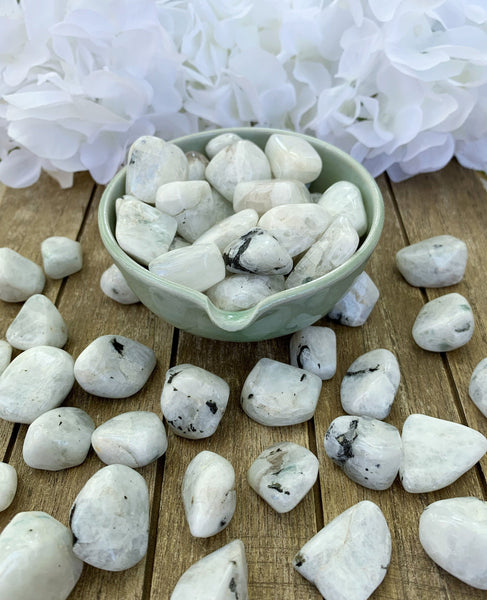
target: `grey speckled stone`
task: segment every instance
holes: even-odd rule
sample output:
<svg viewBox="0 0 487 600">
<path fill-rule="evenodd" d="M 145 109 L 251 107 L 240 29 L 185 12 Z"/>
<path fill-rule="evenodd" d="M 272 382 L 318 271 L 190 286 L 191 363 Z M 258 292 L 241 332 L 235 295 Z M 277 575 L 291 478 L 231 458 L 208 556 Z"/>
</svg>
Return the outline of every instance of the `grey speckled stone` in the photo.
<svg viewBox="0 0 487 600">
<path fill-rule="evenodd" d="M 314 326 L 310 326 L 292 334 L 290 341 L 290 359 L 291 365 L 304 369 L 318 376 L 323 380 L 327 380 L 331 378 L 335 375 L 337 363 L 336 352 L 336 336 L 333 330 L 326 327 Z"/>
<path fill-rule="evenodd" d="M 328 524 L 305 544 L 293 559 L 293 566 L 300 574 L 313 583 L 325 600 L 366 600 L 382 582 L 387 572 L 391 555 L 391 538 L 389 529 L 383 514 L 377 505 L 369 501 L 362 501 L 342 513 Z"/>
<path fill-rule="evenodd" d="M 80 386 L 88 393 L 107 398 L 125 398 L 137 393 L 146 383 L 156 364 L 156 358 L 153 350 L 142 344 L 127 337 L 115 335 L 105 335 L 93 340 L 81 353 L 74 364 L 74 375 Z"/>
<path fill-rule="evenodd" d="M 223 457 L 213 452 L 207 451 L 201 451 L 189 464 L 184 475 L 182 485 L 182 495 L 184 508 L 188 524 L 192 535 L 196 537 L 205 538 L 215 535 L 224 529 L 232 519 L 236 506 L 235 473 L 231 463 Z"/>
<path fill-rule="evenodd" d="M 130 288 L 125 278 L 118 267 L 114 264 L 104 271 L 100 279 L 100 287 L 104 294 L 118 303 L 127 305 L 140 302 L 138 298 Z"/>
<path fill-rule="evenodd" d="M 339 300 L 328 314 L 329 318 L 343 325 L 354 327 L 361 326 L 366 322 L 379 298 L 379 290 L 367 273 L 362 272 L 354 281 L 351 287 L 341 299 Z"/>
<path fill-rule="evenodd" d="M 426 303 L 419 312 L 413 326 L 412 333 L 415 342 L 422 348 L 429 351 L 438 352 L 450 351 L 465 345 L 472 337 L 474 330 L 474 318 L 470 304 L 463 296 L 457 293 L 451 293 L 439 297 Z"/>
<path fill-rule="evenodd" d="M 469 395 L 474 403 L 484 416 L 487 416 L 487 358 L 483 358 L 476 366 L 471 376 L 469 387 Z"/>
<path fill-rule="evenodd" d="M 110 571 L 121 571 L 136 565 L 145 555 L 147 550 L 149 523 L 149 497 L 147 485 L 144 479 L 138 472 L 124 465 L 110 465 L 97 471 L 86 483 L 77 496 L 71 508 L 70 517 L 70 526 L 74 535 L 73 553 L 85 562 L 98 568 Z"/>
<path fill-rule="evenodd" d="M 0 340 L 0 376 L 4 372 L 10 362 L 12 354 L 12 347 L 8 342 L 4 340 Z"/>
<path fill-rule="evenodd" d="M 61 279 L 77 272 L 81 270 L 83 264 L 81 243 L 69 238 L 61 236 L 53 236 L 44 240 L 41 244 L 41 252 L 44 270 L 47 275 L 54 279 Z"/>
<path fill-rule="evenodd" d="M 7 600 L 26 600 L 30 599 L 49 600 L 66 600 L 77 583 L 82 571 L 83 563 L 73 554 L 71 533 L 68 528 L 46 513 L 33 511 L 18 513 L 3 530 L 0 537 L 0 598 Z"/>
<path fill-rule="evenodd" d="M 33 468 L 52 471 L 56 471 L 80 465 L 85 459 L 89 451 L 92 433 L 95 428 L 94 422 L 86 412 L 76 407 L 59 407 L 42 414 L 33 421 L 26 433 L 23 446 L 23 457 L 26 464 Z"/>
<path fill-rule="evenodd" d="M 44 288 L 45 282 L 45 276 L 40 266 L 11 249 L 5 247 L 0 249 L 0 300 L 7 302 L 22 302 L 34 294 L 40 294 Z"/>
<path fill-rule="evenodd" d="M 271 446 L 262 452 L 252 464 L 248 471 L 247 478 L 250 486 L 275 510 L 280 513 L 289 512 L 300 502 L 313 486 L 317 478 L 318 472 L 318 460 L 312 452 L 303 446 L 290 442 L 281 442 Z"/>
<path fill-rule="evenodd" d="M 171 595 L 170 600 L 248 600 L 247 565 L 243 543 L 239 540 L 234 540 L 228 544 L 205 556 L 187 569 L 179 579 Z"/>
<path fill-rule="evenodd" d="M 16 469 L 11 465 L 0 461 L 0 511 L 6 510 L 10 506 L 14 499 L 17 488 L 17 474 Z"/>
</svg>

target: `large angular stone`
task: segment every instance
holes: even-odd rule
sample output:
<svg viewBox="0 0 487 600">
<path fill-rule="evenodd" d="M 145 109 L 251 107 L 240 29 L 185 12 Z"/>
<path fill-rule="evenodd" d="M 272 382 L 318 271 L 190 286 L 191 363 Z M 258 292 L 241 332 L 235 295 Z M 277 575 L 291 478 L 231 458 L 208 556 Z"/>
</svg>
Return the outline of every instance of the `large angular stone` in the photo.
<svg viewBox="0 0 487 600">
<path fill-rule="evenodd" d="M 11 249 L 5 247 L 0 249 L 0 300 L 7 302 L 22 302 L 34 294 L 40 294 L 44 288 L 45 282 L 45 276 L 40 266 Z"/>
</svg>

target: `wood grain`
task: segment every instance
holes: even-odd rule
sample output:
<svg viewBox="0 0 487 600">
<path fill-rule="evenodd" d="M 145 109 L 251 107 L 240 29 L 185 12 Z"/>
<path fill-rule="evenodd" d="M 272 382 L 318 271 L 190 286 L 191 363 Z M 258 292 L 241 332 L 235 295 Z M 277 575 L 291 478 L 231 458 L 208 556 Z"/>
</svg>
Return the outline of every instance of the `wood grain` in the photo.
<svg viewBox="0 0 487 600">
<path fill-rule="evenodd" d="M 401 383 L 388 421 L 400 429 L 407 415 L 418 412 L 467 424 L 487 434 L 487 421 L 468 398 L 468 384 L 473 367 L 487 354 L 487 298 L 483 276 L 487 193 L 476 174 L 453 163 L 441 171 L 392 185 L 385 177 L 378 178 L 386 206 L 386 220 L 381 241 L 366 269 L 381 291 L 380 299 L 366 324 L 358 329 L 340 326 L 324 318 L 317 324 L 333 328 L 337 336 L 337 374 L 324 384 L 314 420 L 295 427 L 264 427 L 250 420 L 240 409 L 239 398 L 244 379 L 261 356 L 288 362 L 289 337 L 257 343 L 222 343 L 176 331 L 140 305 L 122 306 L 102 295 L 98 279 L 111 262 L 98 237 L 96 213 L 101 192 L 86 175 L 77 175 L 73 189 L 62 190 L 46 176 L 28 190 L 0 189 L 0 245 L 11 247 L 40 264 L 40 242 L 50 235 L 64 235 L 81 241 L 84 253 L 84 270 L 60 282 L 49 281 L 45 293 L 55 301 L 69 328 L 69 340 L 65 349 L 75 357 L 95 338 L 105 334 L 125 335 L 153 347 L 159 364 L 142 392 L 126 400 L 106 400 L 90 396 L 76 384 L 64 404 L 84 408 L 98 425 L 116 414 L 134 409 L 151 410 L 160 415 L 159 399 L 166 370 L 174 364 L 193 363 L 227 379 L 231 389 L 229 407 L 216 433 L 206 440 L 190 441 L 168 433 L 169 447 L 165 457 L 140 470 L 149 485 L 151 504 L 151 527 L 148 554 L 140 564 L 124 573 L 109 573 L 87 566 L 70 599 L 151 600 L 167 599 L 181 574 L 196 560 L 235 538 L 243 540 L 248 560 L 250 598 L 262 600 L 309 600 L 321 598 L 315 588 L 292 569 L 291 558 L 314 533 L 349 506 L 366 498 L 379 504 L 390 526 L 393 543 L 392 561 L 384 581 L 372 597 L 379 600 L 484 599 L 486 593 L 469 587 L 436 566 L 423 551 L 418 538 L 418 519 L 424 507 L 441 498 L 470 495 L 487 498 L 485 479 L 486 459 L 448 488 L 429 494 L 407 494 L 397 480 L 389 490 L 376 493 L 351 482 L 324 453 L 323 437 L 331 421 L 342 413 L 339 391 L 341 380 L 352 361 L 364 352 L 381 347 L 395 352 L 401 368 Z M 30 469 L 22 460 L 22 445 L 27 427 L 0 422 L 0 454 L 18 469 L 19 489 L 12 507 L 0 514 L 0 531 L 18 511 L 43 509 L 67 525 L 70 506 L 86 480 L 103 465 L 92 451 L 82 466 L 55 473 Z M 182 506 L 180 489 L 183 473 L 191 459 L 204 448 L 219 453 L 234 465 L 237 485 L 237 510 L 229 526 L 214 538 L 196 539 L 190 535 Z M 318 455 L 320 467 L 319 481 L 304 499 L 290 514 L 278 515 L 247 486 L 246 475 L 251 462 L 269 445 L 286 439 L 306 446 Z M 467 241 L 469 260 L 464 282 L 442 290 L 421 290 L 407 285 L 395 267 L 394 254 L 406 244 L 442 233 L 450 233 Z M 473 306 L 477 328 L 469 345 L 448 354 L 427 353 L 415 345 L 410 332 L 416 315 L 427 300 L 452 290 L 463 294 Z M 0 338 L 4 334 L 21 305 L 0 303 Z"/>
</svg>

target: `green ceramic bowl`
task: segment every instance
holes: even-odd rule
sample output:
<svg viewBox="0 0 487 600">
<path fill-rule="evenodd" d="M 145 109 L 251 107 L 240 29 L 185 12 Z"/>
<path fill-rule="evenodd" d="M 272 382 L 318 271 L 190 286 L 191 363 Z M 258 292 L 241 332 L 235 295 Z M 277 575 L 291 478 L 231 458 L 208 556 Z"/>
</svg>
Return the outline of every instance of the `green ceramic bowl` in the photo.
<svg viewBox="0 0 487 600">
<path fill-rule="evenodd" d="M 99 228 L 102 240 L 114 262 L 121 270 L 131 288 L 145 306 L 158 316 L 177 327 L 193 334 L 214 339 L 232 341 L 252 341 L 272 338 L 292 333 L 312 324 L 329 312 L 363 270 L 379 240 L 383 225 L 384 209 L 381 194 L 373 178 L 362 166 L 344 152 L 320 140 L 295 133 L 310 142 L 322 158 L 323 166 L 321 175 L 310 187 L 310 191 L 322 191 L 338 180 L 348 180 L 357 185 L 362 192 L 368 219 L 368 229 L 356 253 L 342 265 L 333 271 L 311 282 L 275 294 L 262 300 L 254 307 L 241 311 L 224 311 L 214 306 L 207 296 L 199 292 L 156 276 L 130 258 L 118 245 L 115 238 L 115 200 L 125 193 L 125 168 L 120 171 L 107 186 L 103 194 L 99 209 Z M 268 138 L 273 133 L 293 133 L 263 128 L 233 128 L 201 132 L 173 140 L 184 152 L 192 150 L 203 152 L 208 141 L 220 133 L 233 132 L 252 141 L 263 149 Z"/>
</svg>

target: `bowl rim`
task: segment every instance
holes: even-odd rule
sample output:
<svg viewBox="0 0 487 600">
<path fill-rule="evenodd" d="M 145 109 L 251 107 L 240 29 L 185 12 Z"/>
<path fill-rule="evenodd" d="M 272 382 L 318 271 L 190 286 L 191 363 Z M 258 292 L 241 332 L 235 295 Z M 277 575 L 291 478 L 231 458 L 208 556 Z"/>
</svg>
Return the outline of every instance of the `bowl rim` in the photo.
<svg viewBox="0 0 487 600">
<path fill-rule="evenodd" d="M 114 260 L 121 263 L 129 272 L 158 288 L 166 289 L 177 296 L 188 298 L 206 312 L 215 325 L 226 331 L 238 331 L 248 326 L 262 313 L 270 311 L 279 305 L 297 297 L 307 297 L 332 285 L 346 276 L 369 258 L 380 237 L 384 222 L 384 204 L 380 190 L 373 176 L 359 163 L 347 153 L 323 140 L 294 131 L 260 127 L 230 127 L 232 128 L 211 129 L 173 139 L 167 142 L 178 145 L 190 141 L 205 139 L 210 135 L 214 136 L 229 133 L 236 133 L 245 138 L 245 134 L 258 132 L 269 136 L 273 134 L 294 135 L 310 142 L 313 147 L 318 144 L 337 157 L 360 175 L 363 180 L 369 182 L 372 207 L 372 219 L 367 233 L 355 253 L 346 261 L 330 272 L 311 281 L 289 289 L 282 290 L 262 299 L 255 305 L 247 309 L 236 311 L 223 310 L 214 305 L 208 296 L 201 292 L 156 275 L 130 257 L 120 248 L 110 225 L 111 214 L 115 209 L 115 196 L 112 189 L 125 182 L 126 166 L 122 167 L 107 185 L 102 194 L 98 212 L 98 222 L 101 238 L 107 250 Z"/>
</svg>

